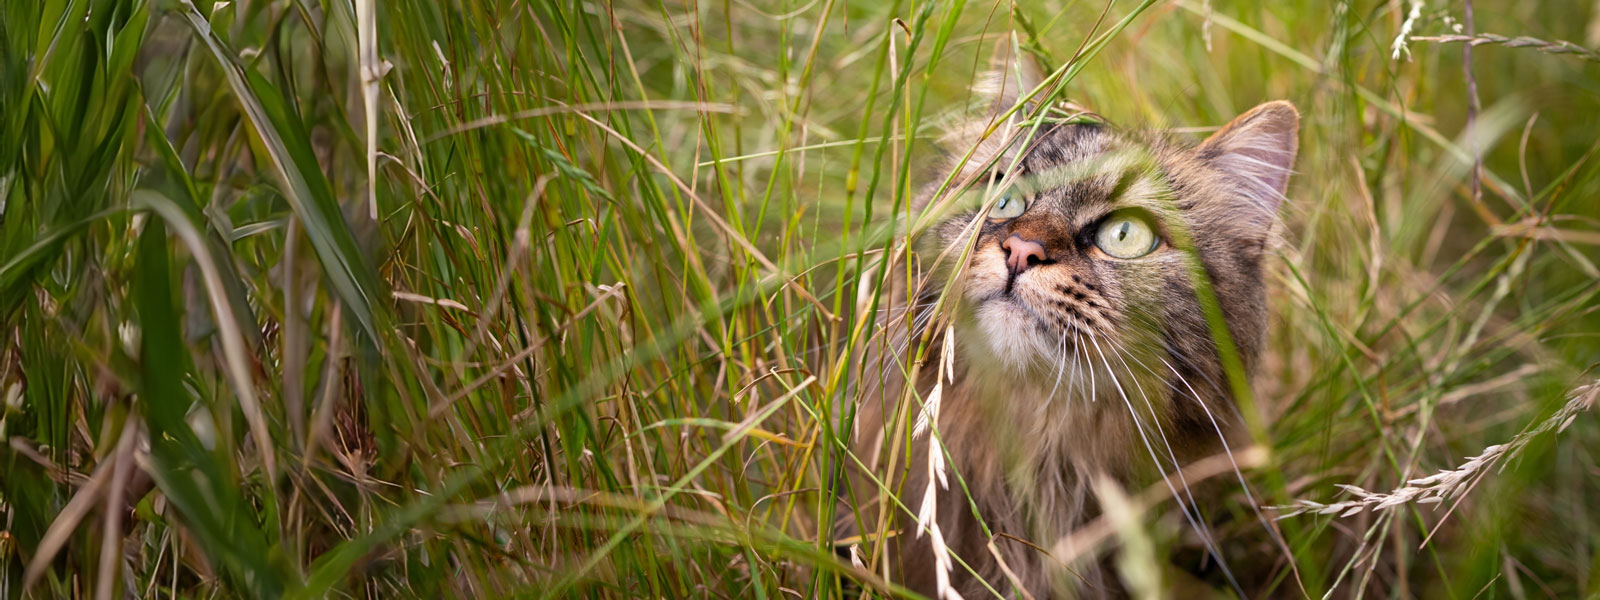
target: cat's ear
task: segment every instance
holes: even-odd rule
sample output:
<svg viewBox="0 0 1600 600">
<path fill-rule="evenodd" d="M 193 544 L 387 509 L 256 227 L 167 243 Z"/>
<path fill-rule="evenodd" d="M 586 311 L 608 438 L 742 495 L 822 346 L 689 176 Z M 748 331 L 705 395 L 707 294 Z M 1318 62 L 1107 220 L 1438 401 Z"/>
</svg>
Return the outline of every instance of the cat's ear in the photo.
<svg viewBox="0 0 1600 600">
<path fill-rule="evenodd" d="M 990 62 L 990 73 L 979 85 L 979 93 L 990 100 L 991 115 L 1002 115 L 1010 111 L 1020 99 L 1026 97 L 1044 82 L 1046 74 L 1042 66 L 1031 54 L 1020 50 L 1014 36 L 1007 36 L 998 41 Z M 1035 105 L 1019 109 L 1018 114 L 1027 114 Z"/>
<path fill-rule="evenodd" d="M 1299 114 L 1290 102 L 1280 100 L 1262 104 L 1239 116 L 1204 141 L 1196 150 L 1197 156 L 1225 175 L 1239 186 L 1239 193 L 1274 214 L 1283 200 L 1297 151 Z"/>
</svg>

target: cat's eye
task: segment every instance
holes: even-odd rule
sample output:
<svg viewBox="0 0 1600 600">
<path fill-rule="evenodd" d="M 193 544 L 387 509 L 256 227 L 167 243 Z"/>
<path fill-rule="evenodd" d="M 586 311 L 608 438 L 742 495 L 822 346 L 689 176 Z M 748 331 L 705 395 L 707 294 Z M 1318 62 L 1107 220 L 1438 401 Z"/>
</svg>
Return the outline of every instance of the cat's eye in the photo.
<svg viewBox="0 0 1600 600">
<path fill-rule="evenodd" d="M 986 216 L 991 220 L 1008 220 L 1020 216 L 1027 209 L 1027 200 L 1014 188 L 1005 191 L 995 202 Z"/>
<path fill-rule="evenodd" d="M 1124 212 L 1115 214 L 1103 221 L 1096 232 L 1095 243 L 1105 253 L 1118 259 L 1130 259 L 1142 257 L 1154 251 L 1160 241 L 1151 223 L 1140 214 Z"/>
</svg>

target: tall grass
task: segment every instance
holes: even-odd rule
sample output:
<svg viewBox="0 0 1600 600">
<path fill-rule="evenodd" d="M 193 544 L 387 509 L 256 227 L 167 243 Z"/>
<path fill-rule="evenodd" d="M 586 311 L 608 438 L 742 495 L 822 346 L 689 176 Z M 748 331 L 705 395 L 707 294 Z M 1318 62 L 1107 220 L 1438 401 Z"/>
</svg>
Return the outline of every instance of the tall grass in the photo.
<svg viewBox="0 0 1600 600">
<path fill-rule="evenodd" d="M 1286 245 L 1271 261 L 1272 334 L 1254 390 L 1259 424 L 1241 485 L 1202 507 L 1232 568 L 1262 575 L 1257 597 L 1575 597 L 1600 595 L 1596 415 L 1562 407 L 1600 362 L 1600 160 L 1595 160 L 1600 17 L 1591 3 L 1205 2 L 725 1 L 721 2 L 5 0 L 0 21 L 0 447 L 0 597 L 441 596 L 837 597 L 904 592 L 849 558 L 871 546 L 833 538 L 862 348 L 876 340 L 858 295 L 888 307 L 881 265 L 940 152 L 931 142 L 967 107 L 994 40 L 1011 35 L 1057 67 L 1078 56 L 1066 94 L 1123 126 L 1197 137 L 1263 99 L 1290 98 L 1305 114 L 1301 153 L 1284 214 Z M 1159 497 L 1128 490 L 1133 501 L 1089 548 L 1147 579 L 1203 569 L 1181 514 Z M 1516 438 L 1524 445 L 1447 502 L 1285 517 L 1265 527 L 1251 504 L 1320 508 L 1351 499 L 1339 485 L 1385 494 Z M 1191 582 L 1222 597 L 1231 591 L 1221 579 Z"/>
</svg>

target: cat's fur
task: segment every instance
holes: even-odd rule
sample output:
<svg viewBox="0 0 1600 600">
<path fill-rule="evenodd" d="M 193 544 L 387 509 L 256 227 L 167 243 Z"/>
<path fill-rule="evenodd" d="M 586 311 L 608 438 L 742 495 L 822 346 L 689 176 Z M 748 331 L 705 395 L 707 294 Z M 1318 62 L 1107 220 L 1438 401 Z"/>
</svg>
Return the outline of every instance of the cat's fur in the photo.
<svg viewBox="0 0 1600 600">
<path fill-rule="evenodd" d="M 1037 195 L 1020 216 L 1004 221 L 986 220 L 972 200 L 914 241 L 912 306 L 905 306 L 905 286 L 890 289 L 899 300 L 878 321 L 884 349 L 865 358 L 865 387 L 855 426 L 855 451 L 873 475 L 855 477 L 852 504 L 860 509 L 850 532 L 895 531 L 888 540 L 860 544 L 870 568 L 917 591 L 936 597 L 939 570 L 926 535 L 917 536 L 916 514 L 928 480 L 929 433 L 911 440 L 906 423 L 922 410 L 920 400 L 902 406 L 907 340 L 927 333 L 931 352 L 917 370 L 916 397 L 927 398 L 941 369 L 944 326 L 926 313 L 953 279 L 945 305 L 955 332 L 953 372 L 942 388 L 936 431 L 952 460 L 949 487 L 936 487 L 937 522 L 950 550 L 1004 595 L 1018 583 L 1035 598 L 1115 593 L 1117 582 L 1093 564 L 1066 567 L 1043 553 L 1099 513 L 1092 485 L 1102 475 L 1124 486 L 1143 485 L 1159 459 L 1164 472 L 1215 451 L 1242 422 L 1193 282 L 1198 272 L 1209 279 L 1246 373 L 1256 362 L 1268 316 L 1261 270 L 1296 151 L 1298 114 L 1290 103 L 1279 101 L 1256 106 L 1192 149 L 1155 136 L 1133 135 L 1102 124 L 1046 123 L 1027 141 L 1027 126 L 1003 125 L 986 140 L 976 138 L 999 114 L 978 120 L 953 150 L 977 149 L 965 165 L 951 166 L 956 184 L 983 191 L 992 177 L 1007 182 L 1030 178 Z M 1134 207 L 1148 213 L 1163 241 L 1148 256 L 1127 260 L 1112 258 L 1094 246 L 1094 226 L 1111 212 Z M 992 105 L 1007 110 L 1037 83 L 1034 69 L 1020 63 L 1002 80 Z M 1014 275 L 1002 242 L 1014 236 L 1043 245 L 1047 259 Z M 986 588 L 957 564 L 949 577 L 952 588 L 968 597 L 988 596 Z M 929 191 L 912 205 L 915 213 L 950 204 Z M 886 503 L 876 479 L 889 487 L 903 504 Z M 987 535 L 973 515 L 974 506 L 988 529 Z"/>
</svg>

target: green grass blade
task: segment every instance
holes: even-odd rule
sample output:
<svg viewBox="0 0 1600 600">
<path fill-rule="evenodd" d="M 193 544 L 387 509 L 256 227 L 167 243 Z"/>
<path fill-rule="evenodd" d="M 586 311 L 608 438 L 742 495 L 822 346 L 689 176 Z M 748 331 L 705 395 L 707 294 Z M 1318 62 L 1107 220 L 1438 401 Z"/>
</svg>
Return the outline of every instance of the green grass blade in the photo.
<svg viewBox="0 0 1600 600">
<path fill-rule="evenodd" d="M 225 73 L 234 96 L 243 107 L 283 186 L 282 192 L 300 219 L 333 288 L 355 317 L 360 328 L 370 339 L 379 340 L 380 326 L 386 327 L 388 301 L 372 268 L 362 256 L 326 177 L 312 152 L 305 127 L 280 91 L 254 70 L 246 67 L 212 30 L 209 21 L 191 5 L 184 4 L 184 16 Z"/>
</svg>

